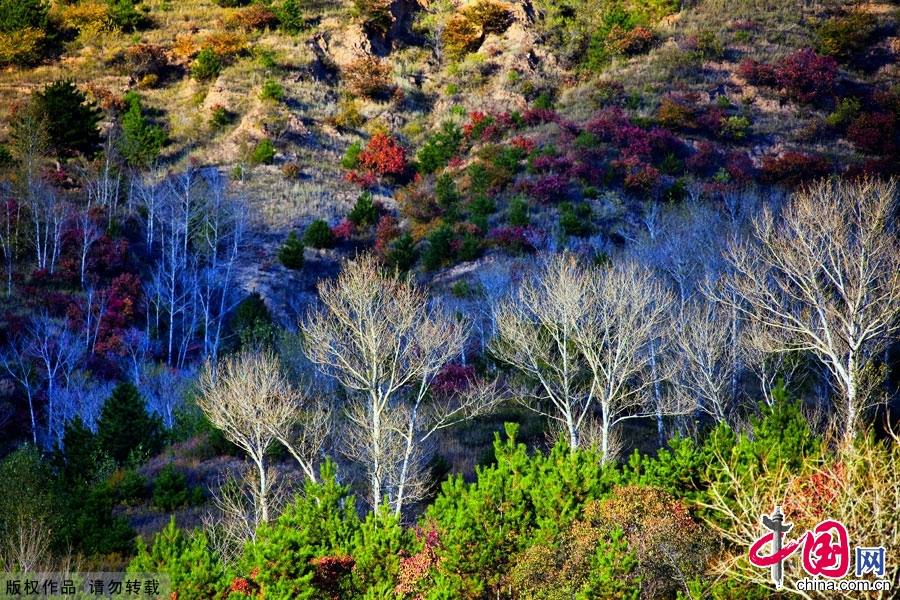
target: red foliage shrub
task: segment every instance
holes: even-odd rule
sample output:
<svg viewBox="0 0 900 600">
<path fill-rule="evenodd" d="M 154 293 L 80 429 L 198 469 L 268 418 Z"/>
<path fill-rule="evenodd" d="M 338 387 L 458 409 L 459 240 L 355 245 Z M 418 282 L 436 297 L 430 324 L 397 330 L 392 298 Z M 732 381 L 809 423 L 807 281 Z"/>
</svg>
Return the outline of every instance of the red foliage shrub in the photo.
<svg viewBox="0 0 900 600">
<path fill-rule="evenodd" d="M 644 158 L 649 157 L 652 151 L 651 138 L 648 131 L 633 125 L 624 125 L 613 129 L 612 134 L 613 140 L 619 147 L 621 154 L 627 156 L 635 156 Z"/>
<path fill-rule="evenodd" d="M 827 160 L 823 157 L 806 154 L 799 152 L 789 151 L 777 156 L 769 155 L 764 157 L 762 161 L 762 179 L 768 183 L 777 183 L 789 187 L 795 187 L 801 184 L 827 175 L 830 169 Z"/>
<path fill-rule="evenodd" d="M 487 141 L 498 138 L 502 132 L 502 128 L 494 117 L 486 114 L 480 111 L 474 111 L 469 114 L 470 121 L 462 127 L 465 137 L 472 139 L 479 139 L 483 141 Z"/>
<path fill-rule="evenodd" d="M 536 125 L 546 123 L 555 122 L 559 118 L 557 113 L 553 109 L 537 108 L 528 108 L 522 115 L 524 122 L 529 125 Z"/>
<path fill-rule="evenodd" d="M 786 514 L 794 515 L 810 522 L 817 522 L 830 517 L 829 512 L 847 480 L 846 466 L 842 463 L 838 462 L 810 473 L 795 478 L 791 484 L 791 493 L 786 496 L 784 510 Z"/>
<path fill-rule="evenodd" d="M 789 98 L 802 103 L 810 103 L 823 99 L 832 94 L 837 80 L 837 61 L 831 57 L 819 55 L 811 49 L 807 48 L 798 51 L 780 60 L 776 66 L 776 76 L 778 84 L 782 87 Z"/>
<path fill-rule="evenodd" d="M 740 184 L 746 184 L 752 181 L 754 173 L 754 167 L 751 159 L 746 153 L 740 152 L 731 152 L 728 157 L 725 168 L 728 173 L 734 182 Z"/>
<path fill-rule="evenodd" d="M 720 151 L 716 145 L 710 142 L 705 141 L 699 143 L 694 154 L 687 158 L 685 165 L 688 170 L 697 175 L 704 176 L 708 176 L 717 171 L 721 164 L 722 160 L 722 156 Z"/>
<path fill-rule="evenodd" d="M 521 136 L 517 136 L 510 139 L 510 144 L 514 147 L 526 153 L 526 154 L 532 152 L 536 147 L 536 142 L 532 139 Z"/>
<path fill-rule="evenodd" d="M 123 332 L 135 323 L 142 293 L 142 285 L 138 276 L 130 273 L 125 273 L 115 278 L 106 289 L 101 292 L 101 297 L 95 300 L 94 309 L 98 310 L 100 305 L 105 305 L 105 311 L 103 315 L 96 314 L 94 318 L 100 318 L 100 325 L 95 348 L 95 352 L 102 355 L 108 353 L 120 355 L 123 351 Z"/>
<path fill-rule="evenodd" d="M 232 581 L 229 590 L 232 592 L 239 593 L 247 595 L 251 595 L 253 591 L 251 586 L 247 579 L 242 577 L 235 577 Z"/>
<path fill-rule="evenodd" d="M 383 133 L 376 133 L 369 141 L 366 147 L 359 155 L 360 163 L 377 176 L 396 175 L 403 174 L 407 166 L 406 151 L 395 138 Z"/>
<path fill-rule="evenodd" d="M 129 245 L 127 240 L 121 239 L 114 239 L 105 234 L 91 247 L 88 264 L 88 270 L 93 275 L 110 277 L 120 273 L 128 263 L 129 253 Z"/>
<path fill-rule="evenodd" d="M 397 578 L 398 582 L 394 591 L 397 596 L 401 598 L 411 594 L 417 594 L 415 598 L 422 598 L 421 591 L 423 584 L 430 574 L 441 562 L 438 552 L 441 547 L 440 535 L 436 525 L 432 521 L 427 525 L 428 529 L 416 528 L 415 532 L 417 539 L 423 543 L 422 550 L 411 556 L 401 559 Z"/>
<path fill-rule="evenodd" d="M 773 87 L 778 85 L 778 81 L 775 68 L 771 65 L 750 59 L 744 59 L 740 64 L 738 68 L 738 74 L 750 84 L 756 86 L 760 86 Z"/>
<path fill-rule="evenodd" d="M 853 165 L 846 171 L 846 177 L 850 178 L 869 177 L 876 177 L 895 176 L 900 175 L 900 162 L 893 157 L 870 159 L 860 164 Z"/>
<path fill-rule="evenodd" d="M 562 175 L 556 174 L 551 174 L 539 178 L 528 186 L 529 193 L 535 198 L 543 202 L 557 201 L 563 199 L 567 193 L 569 182 L 568 178 Z"/>
<path fill-rule="evenodd" d="M 708 106 L 697 118 L 697 124 L 700 129 L 712 136 L 718 136 L 722 129 L 723 121 L 725 117 L 725 113 L 721 108 L 714 106 Z"/>
<path fill-rule="evenodd" d="M 355 224 L 345 217 L 343 220 L 332 228 L 332 234 L 337 240 L 346 241 L 351 239 L 355 232 Z"/>
<path fill-rule="evenodd" d="M 374 187 L 378 182 L 377 177 L 374 173 L 368 172 L 360 173 L 352 171 L 345 174 L 345 180 L 353 184 L 365 189 Z"/>
<path fill-rule="evenodd" d="M 855 146 L 866 153 L 880 155 L 891 155 L 897 151 L 897 127 L 895 114 L 887 113 L 864 113 L 854 120 L 847 129 L 847 137 Z"/>
<path fill-rule="evenodd" d="M 537 246 L 536 242 L 537 236 L 537 232 L 530 227 L 510 226 L 503 226 L 492 229 L 488 235 L 491 242 L 498 247 L 508 252 L 515 254 L 519 254 L 535 251 Z"/>
<path fill-rule="evenodd" d="M 313 584 L 320 590 L 324 592 L 330 597 L 336 600 L 341 598 L 341 583 L 343 578 L 350 574 L 355 564 L 355 560 L 352 556 L 346 555 L 340 555 L 336 556 L 325 556 L 312 559 L 309 563 L 314 567 Z"/>
<path fill-rule="evenodd" d="M 517 118 L 511 112 L 505 111 L 495 115 L 495 120 L 503 129 L 507 130 L 516 128 L 518 125 Z"/>
<path fill-rule="evenodd" d="M 676 155 L 681 155 L 685 153 L 686 149 L 684 143 L 677 136 L 667 129 L 654 127 L 647 134 L 647 140 L 651 149 L 651 153 L 654 158 L 663 158 L 671 154 Z"/>
<path fill-rule="evenodd" d="M 551 173 L 549 172 L 560 173 L 566 172 L 572 167 L 572 162 L 570 158 L 566 156 L 541 155 L 533 158 L 531 165 L 536 172 L 545 173 Z"/>
<path fill-rule="evenodd" d="M 472 383 L 475 379 L 475 369 L 470 365 L 464 365 L 456 363 L 451 363 L 444 366 L 444 368 L 436 375 L 431 384 L 430 391 L 437 396 L 445 397 L 465 391 Z"/>
<path fill-rule="evenodd" d="M 585 126 L 586 131 L 596 136 L 603 141 L 611 141 L 613 134 L 619 127 L 630 125 L 630 121 L 621 109 L 617 107 L 611 107 L 598 112 Z"/>
<path fill-rule="evenodd" d="M 390 243 L 400 235 L 400 229 L 396 220 L 393 216 L 385 214 L 381 217 L 376 225 L 375 242 L 374 248 L 376 253 L 382 256 L 389 250 Z"/>
<path fill-rule="evenodd" d="M 660 179 L 660 174 L 658 170 L 651 165 L 638 162 L 633 165 L 629 165 L 623 182 L 624 186 L 628 189 L 645 193 L 650 193 L 658 186 Z"/>
</svg>

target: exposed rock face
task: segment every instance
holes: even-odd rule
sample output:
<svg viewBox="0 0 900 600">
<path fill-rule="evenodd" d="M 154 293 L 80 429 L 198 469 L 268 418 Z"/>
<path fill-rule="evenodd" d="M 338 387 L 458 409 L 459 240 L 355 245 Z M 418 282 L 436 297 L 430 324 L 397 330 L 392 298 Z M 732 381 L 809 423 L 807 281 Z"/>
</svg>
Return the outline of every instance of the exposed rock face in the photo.
<svg viewBox="0 0 900 600">
<path fill-rule="evenodd" d="M 333 62 L 342 68 L 361 56 L 368 55 L 387 56 L 399 42 L 414 43 L 420 42 L 412 32 L 412 24 L 416 14 L 424 6 L 416 0 L 393 0 L 390 5 L 391 24 L 386 31 L 369 26 L 361 21 L 342 25 L 340 37 L 316 36 L 316 43 L 321 50 L 325 51 Z"/>
</svg>

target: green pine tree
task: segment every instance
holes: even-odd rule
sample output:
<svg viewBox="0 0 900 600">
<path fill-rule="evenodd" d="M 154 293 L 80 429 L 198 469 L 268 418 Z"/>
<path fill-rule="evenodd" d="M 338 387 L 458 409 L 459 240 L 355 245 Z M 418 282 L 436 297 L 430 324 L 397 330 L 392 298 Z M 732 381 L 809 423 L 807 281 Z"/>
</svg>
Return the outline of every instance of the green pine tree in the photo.
<svg viewBox="0 0 900 600">
<path fill-rule="evenodd" d="M 60 159 L 77 153 L 92 157 L 100 146 L 100 131 L 98 126 L 102 113 L 96 106 L 88 101 L 84 93 L 79 90 L 71 80 L 62 80 L 50 84 L 34 95 L 39 112 L 45 120 L 47 133 L 51 148 Z"/>
<path fill-rule="evenodd" d="M 165 132 L 161 126 L 152 124 L 145 115 L 138 95 L 130 91 L 125 98 L 128 109 L 122 119 L 122 134 L 119 144 L 119 149 L 126 162 L 132 167 L 146 168 L 153 164 L 158 157 L 167 137 Z"/>
<path fill-rule="evenodd" d="M 289 269 L 298 270 L 302 268 L 304 264 L 304 243 L 297 237 L 296 233 L 292 231 L 279 250 L 278 257 L 283 266 Z"/>
<path fill-rule="evenodd" d="M 119 464 L 125 463 L 131 453 L 135 452 L 144 455 L 153 455 L 161 449 L 162 441 L 162 426 L 160 420 L 148 414 L 144 402 L 136 388 L 131 383 L 121 383 L 114 390 L 111 396 L 105 401 L 98 423 L 97 437 L 101 448 Z"/>
<path fill-rule="evenodd" d="M 127 568 L 129 573 L 138 574 L 162 573 L 173 591 L 172 597 L 176 597 L 180 600 L 204 600 L 227 597 L 227 580 L 223 565 L 210 550 L 206 534 L 201 528 L 188 535 L 178 528 L 173 517 L 165 528 L 155 536 L 150 549 L 142 538 L 138 538 L 136 555 Z"/>
</svg>

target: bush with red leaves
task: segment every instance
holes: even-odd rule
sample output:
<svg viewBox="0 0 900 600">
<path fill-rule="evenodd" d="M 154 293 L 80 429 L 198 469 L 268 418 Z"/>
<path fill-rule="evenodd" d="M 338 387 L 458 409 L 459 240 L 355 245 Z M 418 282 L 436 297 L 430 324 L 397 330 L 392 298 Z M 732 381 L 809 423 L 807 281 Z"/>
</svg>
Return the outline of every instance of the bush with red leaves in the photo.
<svg viewBox="0 0 900 600">
<path fill-rule="evenodd" d="M 352 572 L 356 560 L 350 555 L 338 555 L 336 556 L 325 556 L 312 559 L 310 563 L 314 568 L 313 583 L 317 588 L 335 600 L 342 598 L 343 580 Z"/>
<path fill-rule="evenodd" d="M 545 154 L 536 156 L 530 161 L 530 169 L 538 173 L 564 173 L 569 171 L 572 166 L 572 159 L 567 156 L 549 155 Z"/>
<path fill-rule="evenodd" d="M 540 124 L 554 122 L 558 120 L 558 115 L 553 109 L 537 108 L 528 108 L 522 115 L 524 122 L 528 125 L 538 125 Z"/>
<path fill-rule="evenodd" d="M 230 592 L 242 594 L 249 596 L 253 594 L 253 589 L 250 583 L 246 578 L 240 577 L 235 577 L 232 581 L 229 590 Z"/>
<path fill-rule="evenodd" d="M 398 597 L 404 598 L 415 593 L 414 598 L 419 599 L 424 597 L 422 592 L 427 580 L 442 560 L 438 552 L 441 547 L 440 534 L 435 523 L 429 522 L 426 530 L 418 526 L 415 531 L 416 537 L 422 544 L 422 550 L 411 556 L 401 559 L 397 578 L 398 582 L 394 591 Z"/>
<path fill-rule="evenodd" d="M 716 106 L 708 106 L 697 118 L 697 125 L 701 130 L 711 136 L 719 136 L 722 131 L 722 127 L 725 116 L 725 112 L 720 108 Z"/>
<path fill-rule="evenodd" d="M 377 176 L 373 173 L 369 172 L 358 173 L 360 172 L 351 171 L 345 174 L 345 180 L 364 189 L 375 187 L 378 182 Z"/>
<path fill-rule="evenodd" d="M 828 56 L 821 56 L 811 49 L 807 48 L 798 51 L 780 60 L 776 66 L 776 76 L 778 85 L 782 87 L 789 98 L 802 103 L 812 103 L 826 98 L 832 95 L 837 81 L 838 67 L 836 60 Z"/>
<path fill-rule="evenodd" d="M 352 238 L 355 232 L 355 224 L 345 217 L 343 220 L 332 228 L 332 234 L 337 240 L 346 241 Z"/>
<path fill-rule="evenodd" d="M 138 314 L 142 292 L 142 285 L 138 276 L 130 273 L 125 273 L 113 279 L 109 286 L 101 292 L 103 298 L 94 302 L 105 301 L 105 313 L 102 318 L 94 352 L 100 354 L 120 354 L 124 351 L 122 334 L 125 330 L 134 324 Z"/>
<path fill-rule="evenodd" d="M 121 273 L 128 263 L 129 253 L 129 245 L 126 239 L 114 239 L 105 233 L 92 247 L 88 259 L 88 272 L 99 277 L 111 277 Z"/>
<path fill-rule="evenodd" d="M 470 121 L 463 126 L 463 133 L 465 137 L 474 140 L 488 141 L 498 139 L 503 131 L 504 127 L 494 116 L 486 114 L 480 111 L 474 111 L 469 114 Z"/>
<path fill-rule="evenodd" d="M 383 133 L 376 133 L 369 141 L 365 149 L 360 152 L 359 159 L 361 164 L 374 174 L 381 177 L 390 175 L 397 176 L 402 175 L 407 167 L 406 151 L 395 138 Z"/>
<path fill-rule="evenodd" d="M 656 159 L 661 159 L 671 154 L 678 156 L 685 154 L 686 150 L 684 142 L 669 130 L 663 128 L 653 127 L 647 134 L 647 141 L 650 147 L 652 156 Z"/>
<path fill-rule="evenodd" d="M 872 177 L 879 178 L 887 176 L 896 176 L 900 175 L 900 162 L 893 157 L 887 157 L 867 160 L 861 164 L 856 164 L 849 167 L 845 175 L 849 179 L 864 177 Z"/>
<path fill-rule="evenodd" d="M 740 152 L 731 152 L 728 157 L 725 168 L 732 180 L 736 183 L 743 185 L 749 183 L 753 180 L 754 172 L 754 166 L 752 161 L 746 153 Z"/>
<path fill-rule="evenodd" d="M 435 376 L 431 384 L 430 389 L 431 393 L 440 397 L 448 397 L 466 391 L 475 379 L 475 369 L 470 365 L 464 365 L 456 363 L 449 363 L 443 367 L 441 371 Z"/>
<path fill-rule="evenodd" d="M 750 59 L 744 59 L 740 64 L 738 68 L 738 74 L 750 84 L 756 86 L 775 87 L 778 83 L 775 67 L 771 65 Z"/>
<path fill-rule="evenodd" d="M 709 176 L 714 173 L 720 168 L 723 158 L 721 152 L 716 145 L 710 142 L 704 141 L 697 144 L 696 152 L 689 157 L 685 162 L 686 168 L 693 173 L 700 176 Z"/>
<path fill-rule="evenodd" d="M 393 216 L 385 214 L 380 218 L 376 226 L 374 250 L 378 255 L 383 257 L 390 249 L 390 243 L 400 235 L 400 229 L 396 219 Z"/>
<path fill-rule="evenodd" d="M 531 196 L 542 202 L 561 201 L 567 194 L 569 183 L 568 177 L 557 174 L 551 174 L 539 178 L 527 186 Z"/>
<path fill-rule="evenodd" d="M 537 233 L 529 227 L 513 226 L 502 226 L 493 229 L 489 232 L 488 237 L 493 244 L 511 254 L 521 254 L 535 251 L 536 247 L 534 241 Z"/>
<path fill-rule="evenodd" d="M 824 157 L 792 151 L 788 151 L 776 156 L 772 155 L 765 156 L 762 161 L 762 178 L 764 182 L 781 184 L 787 187 L 795 187 L 799 185 L 822 177 L 828 174 L 830 170 L 828 162 Z"/>
<path fill-rule="evenodd" d="M 516 136 L 510 140 L 510 143 L 513 147 L 518 149 L 527 154 L 533 151 L 536 147 L 536 142 L 532 139 L 521 136 Z"/>
<path fill-rule="evenodd" d="M 656 168 L 651 165 L 642 163 L 629 165 L 623 183 L 626 189 L 641 192 L 647 194 L 656 189 L 660 181 L 660 173 Z"/>
<path fill-rule="evenodd" d="M 897 127 L 895 115 L 883 112 L 881 113 L 864 113 L 854 120 L 847 129 L 847 137 L 855 146 L 864 152 L 877 155 L 891 155 L 897 151 Z"/>
<path fill-rule="evenodd" d="M 596 136 L 603 141 L 608 141 L 612 140 L 614 132 L 624 126 L 630 125 L 630 121 L 620 107 L 609 107 L 598 112 L 585 126 L 586 131 Z"/>
<path fill-rule="evenodd" d="M 785 497 L 784 512 L 812 522 L 817 522 L 830 517 L 830 511 L 841 490 L 847 482 L 847 471 L 844 463 L 838 462 L 831 465 L 824 466 L 809 474 L 805 474 L 795 478 L 790 486 L 792 492 Z"/>
</svg>

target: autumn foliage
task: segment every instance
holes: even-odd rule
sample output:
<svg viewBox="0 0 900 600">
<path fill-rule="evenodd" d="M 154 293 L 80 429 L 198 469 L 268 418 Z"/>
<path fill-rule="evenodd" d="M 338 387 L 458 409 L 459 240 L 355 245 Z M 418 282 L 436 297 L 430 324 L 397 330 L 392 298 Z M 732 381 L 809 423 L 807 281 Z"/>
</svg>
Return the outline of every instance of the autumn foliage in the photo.
<svg viewBox="0 0 900 600">
<path fill-rule="evenodd" d="M 407 167 L 406 151 L 394 137 L 384 133 L 376 133 L 369 141 L 366 147 L 359 155 L 360 164 L 371 172 L 378 176 L 398 176 L 403 174 Z"/>
</svg>

